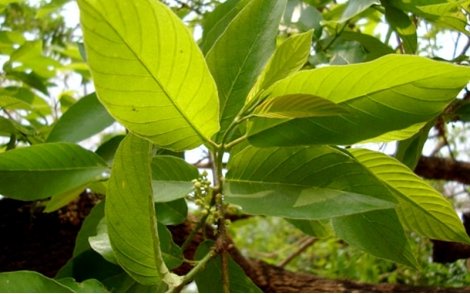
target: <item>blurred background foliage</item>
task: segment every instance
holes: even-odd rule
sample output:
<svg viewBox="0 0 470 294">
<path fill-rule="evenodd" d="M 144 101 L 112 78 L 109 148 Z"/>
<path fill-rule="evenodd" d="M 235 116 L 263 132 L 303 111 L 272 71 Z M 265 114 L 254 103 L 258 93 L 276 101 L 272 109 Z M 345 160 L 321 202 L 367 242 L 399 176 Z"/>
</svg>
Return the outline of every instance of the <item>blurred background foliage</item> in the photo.
<svg viewBox="0 0 470 294">
<path fill-rule="evenodd" d="M 60 123 L 60 118 L 83 97 L 93 92 L 83 50 L 76 3 L 71 0 L 0 0 L 0 63 L 2 67 L 0 75 L 0 151 L 8 150 L 20 145 L 31 145 L 51 140 L 49 136 Z M 469 64 L 470 34 L 467 29 L 470 1 L 432 1 L 435 5 L 429 5 L 424 1 L 343 1 L 321 0 L 289 0 L 280 30 L 279 43 L 292 34 L 313 30 L 311 55 L 305 69 L 331 64 L 348 64 L 368 61 L 389 53 L 416 54 L 460 64 Z M 234 240 L 247 256 L 263 259 L 274 264 L 282 264 L 304 244 L 311 245 L 285 265 L 288 269 L 312 273 L 323 277 L 349 279 L 375 283 L 385 282 L 440 286 L 461 286 L 470 284 L 470 277 L 465 259 L 447 264 L 432 263 L 431 242 L 414 236 L 413 248 L 419 257 L 422 268 L 418 271 L 370 256 L 331 237 L 318 238 L 307 236 L 290 223 L 278 218 L 252 217 L 235 221 L 230 226 Z M 429 154 L 469 161 L 468 133 L 470 117 L 468 91 L 463 93 L 461 103 L 456 105 L 454 113 L 443 118 L 442 128 L 432 128 L 426 141 L 424 151 Z M 191 28 L 196 39 L 201 39 L 211 11 L 224 1 L 204 0 L 164 0 Z M 92 134 L 81 134 L 70 137 L 91 149 L 96 148 L 114 136 L 122 133 L 122 129 L 111 125 L 113 121 L 105 121 L 94 129 Z M 436 181 L 433 185 L 451 199 L 462 212 L 469 209 L 468 187 L 460 183 Z M 395 146 L 381 145 L 382 150 L 393 153 Z M 92 121 L 96 118 L 91 114 L 79 119 Z M 78 125 L 84 121 L 71 121 Z"/>
</svg>

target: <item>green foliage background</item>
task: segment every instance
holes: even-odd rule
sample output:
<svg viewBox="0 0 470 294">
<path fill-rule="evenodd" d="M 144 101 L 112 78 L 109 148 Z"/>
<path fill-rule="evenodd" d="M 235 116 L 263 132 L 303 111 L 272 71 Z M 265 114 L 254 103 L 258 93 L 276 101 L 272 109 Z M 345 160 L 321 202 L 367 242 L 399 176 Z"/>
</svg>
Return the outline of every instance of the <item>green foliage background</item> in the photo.
<svg viewBox="0 0 470 294">
<path fill-rule="evenodd" d="M 430 238 L 468 243 L 470 239 L 451 205 L 439 192 L 412 172 L 433 131 L 451 148 L 451 156 L 468 158 L 468 150 L 458 150 L 468 141 L 446 127 L 458 124 L 459 132 L 466 133 L 470 111 L 467 86 L 470 76 L 468 51 L 470 44 L 468 25 L 470 1 L 368 1 L 288 0 L 168 1 L 54 0 L 37 2 L 0 0 L 0 56 L 4 58 L 0 94 L 0 195 L 23 201 L 39 200 L 46 213 L 57 210 L 75 199 L 85 189 L 106 195 L 106 204 L 95 207 L 79 234 L 73 257 L 54 279 L 32 272 L 0 273 L 0 291 L 178 291 L 194 279 L 201 291 L 261 291 L 226 254 L 227 228 L 245 254 L 280 263 L 312 234 L 319 240 L 287 266 L 294 271 L 305 271 L 328 278 L 347 278 L 361 281 L 454 286 L 465 286 L 470 280 L 464 261 L 445 266 L 430 263 Z M 192 271 L 180 277 L 170 272 L 184 261 L 181 248 L 174 243 L 166 226 L 183 223 L 190 212 L 198 217 L 198 228 L 208 225 L 217 228 L 215 240 L 207 240 L 198 248 Z M 186 151 L 203 145 L 207 154 L 200 163 L 207 163 L 204 173 L 184 160 Z M 102 261 L 103 269 L 92 270 L 87 281 L 78 279 L 79 260 Z M 395 158 L 362 148 L 376 142 L 397 144 Z M 79 3 L 80 26 L 66 25 L 62 8 Z M 452 36 L 456 38 L 452 56 L 442 56 L 439 42 Z M 231 213 L 255 215 L 228 225 L 227 216 Z M 210 272 L 220 272 L 219 283 L 212 284 Z"/>
</svg>

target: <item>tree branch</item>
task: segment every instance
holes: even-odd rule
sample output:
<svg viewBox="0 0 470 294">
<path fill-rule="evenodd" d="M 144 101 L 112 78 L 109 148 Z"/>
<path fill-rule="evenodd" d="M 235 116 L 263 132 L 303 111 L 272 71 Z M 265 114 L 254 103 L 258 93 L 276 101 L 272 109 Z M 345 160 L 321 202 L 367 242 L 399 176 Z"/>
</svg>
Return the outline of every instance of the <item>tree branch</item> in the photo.
<svg viewBox="0 0 470 294">
<path fill-rule="evenodd" d="M 454 161 L 450 159 L 443 158 L 431 156 L 431 157 L 422 156 L 419 161 L 415 170 L 416 174 L 428 179 L 444 180 L 449 181 L 455 181 L 459 182 L 463 184 L 470 184 L 470 163 L 461 161 Z"/>
</svg>

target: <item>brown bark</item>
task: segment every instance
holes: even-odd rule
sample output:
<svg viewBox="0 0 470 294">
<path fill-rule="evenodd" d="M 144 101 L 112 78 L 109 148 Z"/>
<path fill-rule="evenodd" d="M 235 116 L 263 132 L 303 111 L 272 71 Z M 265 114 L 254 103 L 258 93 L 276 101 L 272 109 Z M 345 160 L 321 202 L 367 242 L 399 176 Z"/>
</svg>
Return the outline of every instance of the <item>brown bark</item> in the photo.
<svg viewBox="0 0 470 294">
<path fill-rule="evenodd" d="M 449 158 L 431 157 L 422 156 L 419 161 L 417 166 L 414 171 L 419 175 L 425 178 L 430 179 L 442 180 L 451 181 L 456 181 L 465 184 L 470 184 L 470 163 L 461 161 L 455 161 Z"/>
</svg>

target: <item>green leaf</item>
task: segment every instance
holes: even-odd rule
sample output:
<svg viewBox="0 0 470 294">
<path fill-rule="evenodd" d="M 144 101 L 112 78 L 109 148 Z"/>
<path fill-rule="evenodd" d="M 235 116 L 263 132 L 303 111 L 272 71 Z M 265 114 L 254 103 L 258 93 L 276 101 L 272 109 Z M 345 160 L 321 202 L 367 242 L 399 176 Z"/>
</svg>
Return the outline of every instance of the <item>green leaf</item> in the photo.
<svg viewBox="0 0 470 294">
<path fill-rule="evenodd" d="M 437 0 L 430 1 L 428 0 L 391 0 L 390 4 L 398 8 L 424 18 L 431 22 L 433 22 L 462 32 L 468 35 L 470 34 L 468 30 L 466 30 L 467 22 L 467 17 L 463 11 L 463 5 L 468 1 L 457 0 L 459 1 Z"/>
<path fill-rule="evenodd" d="M 288 218 L 312 220 L 328 219 L 334 217 L 393 207 L 394 205 L 392 196 L 384 186 L 376 180 L 374 176 L 352 158 L 340 150 L 325 146 L 314 147 L 280 148 L 263 148 L 247 147 L 231 158 L 229 162 L 225 185 L 227 202 L 241 206 L 245 213 L 258 215 L 279 216 Z"/>
<path fill-rule="evenodd" d="M 15 272 L 6 272 L 0 273 L 0 292 L 32 293 L 54 293 L 52 292 L 61 293 L 99 293 L 108 292 L 106 288 L 99 282 L 95 280 L 87 280 L 80 283 L 75 282 L 71 277 L 64 280 L 57 281 L 47 277 L 39 273 L 31 271 L 17 271 Z"/>
<path fill-rule="evenodd" d="M 81 22 L 83 28 L 88 61 L 97 91 L 98 97 L 113 117 L 132 132 L 151 141 L 161 147 L 173 150 L 182 150 L 194 148 L 209 140 L 218 130 L 218 104 L 216 87 L 201 52 L 193 40 L 191 34 L 178 17 L 167 7 L 159 1 L 147 0 L 125 1 L 103 0 L 80 0 Z"/>
<path fill-rule="evenodd" d="M 290 94 L 288 95 L 275 97 L 262 103 L 254 110 L 253 115 L 257 117 L 282 119 L 301 118 L 305 118 L 321 116 L 333 116 L 347 113 L 342 107 L 328 100 L 315 96 L 307 94 Z"/>
<path fill-rule="evenodd" d="M 0 273 L 0 292 L 33 293 L 41 292 L 45 292 L 70 293 L 75 292 L 70 288 L 58 282 L 39 273 L 30 271 L 17 271 L 15 272 L 6 272 Z"/>
<path fill-rule="evenodd" d="M 173 201 L 167 202 L 156 203 L 155 208 L 157 216 L 159 223 L 167 225 L 175 225 L 183 223 L 186 220 L 188 209 L 185 199 L 178 199 Z"/>
<path fill-rule="evenodd" d="M 88 238 L 97 234 L 97 228 L 100 222 L 104 217 L 104 200 L 94 206 L 82 224 L 80 230 L 77 235 L 73 252 L 73 256 L 75 257 L 87 250 L 91 249 Z"/>
<path fill-rule="evenodd" d="M 411 251 L 407 238 L 396 213 L 394 209 L 372 211 L 360 214 L 336 218 L 332 220 L 333 226 L 337 236 L 344 240 L 351 245 L 356 247 L 376 256 L 398 262 L 412 267 L 416 267 L 417 263 Z"/>
<path fill-rule="evenodd" d="M 249 92 L 256 80 L 264 65 L 275 49 L 275 44 L 279 23 L 286 4 L 286 0 L 275 1 L 267 0 L 252 0 L 236 15 L 206 55 L 207 62 L 216 82 L 219 95 L 219 101 L 221 109 L 220 115 L 221 127 L 220 133 L 222 136 L 243 106 Z"/>
<path fill-rule="evenodd" d="M 312 221 L 305 220 L 287 219 L 287 221 L 303 232 L 305 234 L 316 237 L 321 238 L 325 238 L 330 236 L 334 234 L 333 229 L 331 225 L 330 220 L 326 220 Z"/>
<path fill-rule="evenodd" d="M 398 141 L 408 139 L 419 133 L 422 128 L 428 123 L 426 122 L 421 122 L 412 125 L 403 129 L 399 130 L 390 131 L 382 134 L 376 137 L 365 140 L 365 142 L 377 142 L 375 143 L 383 142 Z"/>
<path fill-rule="evenodd" d="M 65 206 L 72 201 L 78 197 L 83 192 L 86 187 L 86 185 L 81 185 L 79 186 L 74 188 L 70 190 L 63 193 L 60 193 L 52 196 L 50 200 L 48 201 L 44 210 L 45 213 L 47 213 L 55 211 Z"/>
<path fill-rule="evenodd" d="M 159 222 L 158 225 L 158 231 L 160 240 L 160 244 L 164 260 L 169 269 L 174 269 L 180 266 L 183 262 L 183 253 L 181 248 L 173 241 L 171 233 L 166 226 Z"/>
<path fill-rule="evenodd" d="M 45 116 L 51 113 L 51 109 L 49 104 L 42 98 L 34 93 L 30 88 L 26 87 L 19 87 L 11 86 L 0 89 L 0 97 L 2 101 L 0 103 L 1 107 L 10 108 L 18 108 L 31 110 Z"/>
<path fill-rule="evenodd" d="M 208 262 L 204 269 L 196 275 L 195 280 L 198 288 L 198 292 L 203 293 L 220 293 L 224 292 L 222 281 L 222 262 L 219 254 Z M 229 289 L 231 293 L 263 293 L 250 278 L 246 276 L 246 275 L 242 268 L 229 256 L 228 258 Z M 207 240 L 200 244 L 195 253 L 195 258 L 199 260 L 203 258 L 211 249 L 215 244 L 212 240 Z"/>
<path fill-rule="evenodd" d="M 31 107 L 29 104 L 24 101 L 21 100 L 14 97 L 6 96 L 2 96 L 4 95 L 0 96 L 0 108 L 5 109 L 30 109 Z"/>
<path fill-rule="evenodd" d="M 152 184 L 155 202 L 167 202 L 186 197 L 185 196 L 190 192 L 191 192 L 193 187 L 192 180 L 197 178 L 199 174 L 197 168 L 189 164 L 182 159 L 172 156 L 159 155 L 154 157 L 151 164 L 152 172 Z"/>
<path fill-rule="evenodd" d="M 118 262 L 131 277 L 143 285 L 159 285 L 163 281 L 167 284 L 171 285 L 179 282 L 169 271 L 163 260 L 157 226 L 157 222 L 154 207 L 151 180 L 151 146 L 149 142 L 129 134 L 121 143 L 116 153 L 108 186 L 108 192 L 106 200 L 105 213 L 109 236 L 114 253 Z"/>
<path fill-rule="evenodd" d="M 76 282 L 73 278 L 69 277 L 68 278 L 64 278 L 57 281 L 66 286 L 72 289 L 74 292 L 79 293 L 107 293 L 109 292 L 103 284 L 102 284 L 98 281 L 94 279 L 91 279 L 83 281 L 79 283 Z"/>
<path fill-rule="evenodd" d="M 248 97 L 248 101 L 255 97 L 257 93 L 268 88 L 270 86 L 275 82 L 286 77 L 302 68 L 305 64 L 310 54 L 310 50 L 312 41 L 312 37 L 313 31 L 309 31 L 304 33 L 291 36 L 280 45 L 276 49 L 274 53 L 271 57 L 263 71 L 252 88 Z"/>
<path fill-rule="evenodd" d="M 394 53 L 395 51 L 387 45 L 382 42 L 378 39 L 374 37 L 369 35 L 351 31 L 344 31 L 338 36 L 338 41 L 344 40 L 349 41 L 354 41 L 360 43 L 367 53 L 366 56 L 366 60 L 372 60 L 381 57 L 385 55 Z M 329 38 L 326 41 L 331 42 L 333 40 Z"/>
<path fill-rule="evenodd" d="M 6 152 L 0 154 L 0 193 L 8 197 L 19 200 L 28 201 L 43 199 L 61 193 L 65 192 L 92 181 L 99 179 L 108 169 L 104 161 L 97 155 L 76 145 L 68 143 L 48 143 L 13 150 Z"/>
<path fill-rule="evenodd" d="M 14 124 L 11 120 L 1 117 L 0 118 L 0 136 L 9 136 L 12 134 L 17 134 L 17 130 Z"/>
<path fill-rule="evenodd" d="M 15 71 L 20 72 L 27 72 L 32 70 L 33 72 L 43 78 L 52 78 L 55 74 L 55 68 L 62 66 L 58 61 L 43 55 L 43 42 L 39 40 L 34 41 L 27 41 L 10 55 L 10 60 L 8 61 L 13 67 Z"/>
<path fill-rule="evenodd" d="M 166 265 L 171 269 L 175 268 L 181 265 L 183 261 L 182 250 L 173 242 L 171 232 L 162 224 L 158 222 L 158 233 L 162 254 L 163 259 Z M 117 264 L 116 256 L 110 242 L 106 221 L 104 218 L 99 223 L 96 229 L 96 235 L 89 237 L 89 243 L 91 248 L 102 256 L 107 261 L 114 264 Z"/>
<path fill-rule="evenodd" d="M 108 114 L 106 110 L 98 100 L 95 94 L 93 93 L 82 98 L 66 111 L 57 122 L 52 129 L 47 139 L 47 142 L 56 142 L 60 141 L 71 142 L 79 142 L 103 130 L 114 122 L 114 119 Z"/>
<path fill-rule="evenodd" d="M 416 27 L 407 14 L 400 10 L 390 5 L 385 5 L 385 16 L 387 21 L 390 25 L 396 32 L 400 36 L 405 53 L 410 54 L 415 54 L 418 48 L 418 42 L 416 30 Z M 384 3 L 388 3 L 385 0 Z"/>
<path fill-rule="evenodd" d="M 107 261 L 114 264 L 118 264 L 116 257 L 112 248 L 109 236 L 106 222 L 106 218 L 102 218 L 97 225 L 96 230 L 96 235 L 93 235 L 88 238 L 89 244 L 91 248 L 102 256 Z"/>
<path fill-rule="evenodd" d="M 95 153 L 102 157 L 108 164 L 112 164 L 112 162 L 114 158 L 115 153 L 120 143 L 126 135 L 118 135 L 111 138 L 103 143 L 96 149 Z"/>
<path fill-rule="evenodd" d="M 212 47 L 217 40 L 224 32 L 227 27 L 230 23 L 245 6 L 250 0 L 229 0 L 216 6 L 216 8 L 212 12 L 205 14 L 202 23 L 203 33 L 202 40 L 200 46 L 202 52 L 207 53 Z"/>
<path fill-rule="evenodd" d="M 351 1 L 347 2 L 347 6 L 340 19 L 339 22 L 344 22 L 350 19 L 371 7 L 372 5 L 377 4 L 378 0 L 361 0 L 357 1 Z"/>
<path fill-rule="evenodd" d="M 399 202 L 397 207 L 397 211 L 401 221 L 406 228 L 429 238 L 443 240 L 469 243 L 470 239 L 467 235 L 463 225 L 449 201 L 397 160 L 381 153 L 363 149 L 351 149 L 350 152 L 358 161 L 366 167 L 394 191 Z"/>
<path fill-rule="evenodd" d="M 443 111 L 470 79 L 470 68 L 434 61 L 420 57 L 404 55 L 388 55 L 370 62 L 343 66 L 333 66 L 298 72 L 276 83 L 265 92 L 270 95 L 266 100 L 279 96 L 301 93 L 322 97 L 343 107 L 348 113 L 330 117 L 318 117 L 281 120 L 255 117 L 250 120 L 248 127 L 248 138 L 251 144 L 258 146 L 282 146 L 324 144 L 333 144 L 348 145 L 370 139 L 391 131 L 400 130 L 430 120 Z"/>
<path fill-rule="evenodd" d="M 436 121 L 433 120 L 421 128 L 418 132 L 408 139 L 398 141 L 395 157 L 396 158 L 405 165 L 412 170 L 414 170 L 422 154 L 423 149 L 424 145 L 428 138 L 429 131 L 434 125 Z"/>
</svg>

